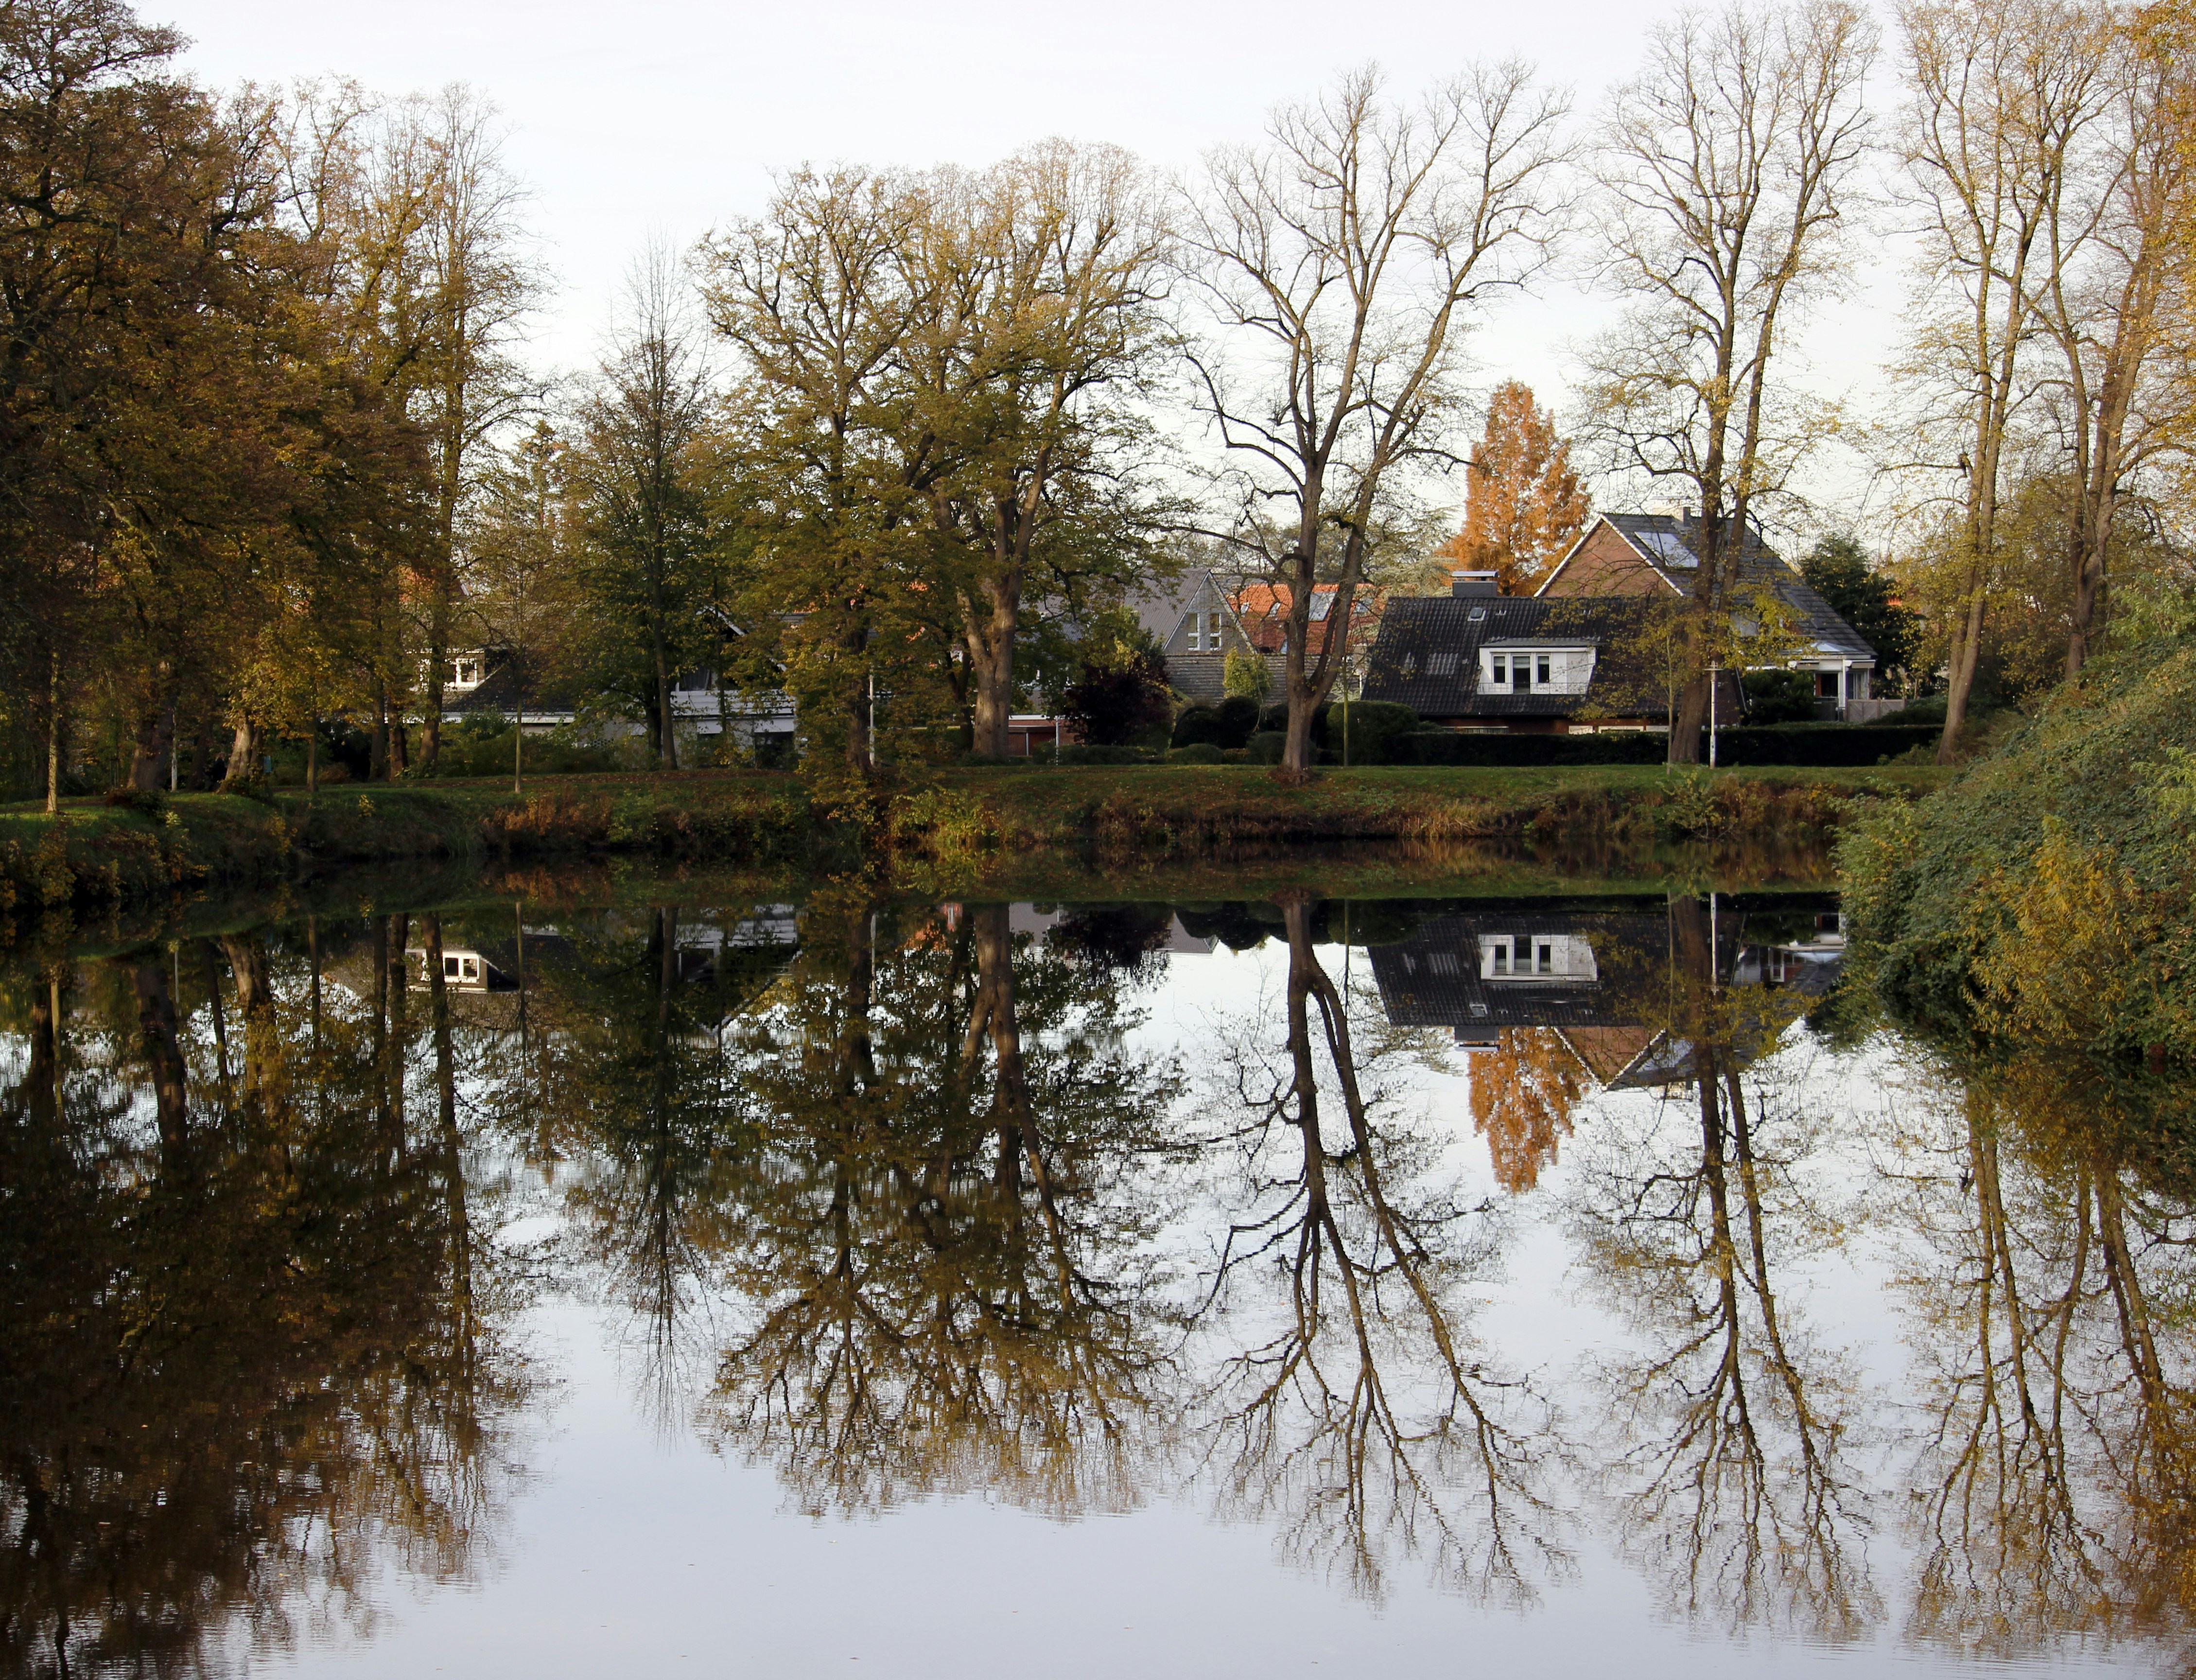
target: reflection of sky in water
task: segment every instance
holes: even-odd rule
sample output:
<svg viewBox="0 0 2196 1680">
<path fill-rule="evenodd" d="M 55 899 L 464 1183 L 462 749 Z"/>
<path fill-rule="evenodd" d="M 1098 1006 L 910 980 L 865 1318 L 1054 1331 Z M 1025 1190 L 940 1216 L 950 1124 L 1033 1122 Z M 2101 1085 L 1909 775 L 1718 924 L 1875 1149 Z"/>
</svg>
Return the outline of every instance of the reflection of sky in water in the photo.
<svg viewBox="0 0 2196 1680">
<path fill-rule="evenodd" d="M 1184 1469 L 1126 1514 L 1058 1521 L 977 1492 L 917 1500 L 858 1519 L 801 1517 L 773 1467 L 714 1449 L 695 1422 L 710 1376 L 708 1349 L 690 1345 L 667 1403 L 633 1315 L 556 1259 L 574 1253 L 559 1196 L 585 1167 L 513 1171 L 497 1212 L 499 1243 L 558 1278 L 511 1333 L 548 1383 L 514 1447 L 528 1471 L 503 1498 L 491 1560 L 464 1584 L 427 1585 L 378 1561 L 370 1632 L 300 1624 L 292 1650 L 257 1654 L 259 1671 L 341 1675 L 875 1674 L 1245 1675 L 1305 1672 L 1759 1675 L 1814 1670 L 1969 1671 L 1971 1666 L 1902 1641 L 1914 1561 L 1906 1535 L 1916 1383 L 1890 1282 L 1901 1250 L 1882 1188 L 1888 1115 L 1918 1111 L 1905 1066 L 1886 1040 L 1836 1057 L 1797 1024 L 1744 1073 L 1765 1132 L 1804 1136 L 1808 1213 L 1850 1240 L 1783 1240 L 1774 1269 L 1785 1321 L 1850 1392 L 1850 1544 L 1881 1603 L 1849 1643 L 1765 1633 L 1757 1618 L 1708 1603 L 1690 1621 L 1667 1597 L 1667 1576 L 1614 1544 L 1610 1393 L 1594 1370 L 1649 1354 L 1651 1342 L 1585 1268 L 1581 1244 L 1610 1173 L 1655 1150 L 1698 1150 L 1700 1116 L 1690 1093 L 1589 1092 L 1534 1190 L 1505 1197 L 1471 1117 L 1471 1057 L 1442 1042 L 1407 1046 L 1382 1079 L 1430 1148 L 1416 1174 L 1494 1205 L 1502 1242 L 1494 1264 L 1449 1284 L 1459 1324 L 1497 1376 L 1525 1378 L 1551 1403 L 1574 1462 L 1546 1461 L 1536 1491 L 1575 1521 L 1557 1521 L 1571 1567 L 1533 1575 L 1538 1602 L 1524 1608 L 1443 1590 L 1422 1558 L 1390 1557 L 1378 1604 L 1280 1555 L 1266 1523 L 1216 1519 L 1212 1489 Z M 1228 1046 L 1274 1016 L 1289 970 L 1286 945 L 1195 952 L 1176 926 L 1172 952 L 1134 996 L 1146 1017 L 1126 1046 L 1139 1060 L 1180 1064 L 1179 1115 L 1193 1127 L 1217 1111 Z M 1193 1270 L 1228 1216 L 1226 1175 L 1174 1168 L 1185 1202 L 1156 1244 Z M 1382 1035 L 1367 955 L 1324 945 L 1318 954 L 1348 994 L 1361 1054 Z M 2153 1656 L 2137 1645 L 2078 1653 L 2078 1667 L 2148 1671 Z M 1236 1330 L 1278 1324 L 1281 1297 L 1240 1287 Z M 742 1319 L 740 1303 L 702 1296 L 690 1304 L 689 1324 L 719 1332 Z M 8 1044 L 0 1069 L 20 1075 L 21 1051 Z"/>
</svg>

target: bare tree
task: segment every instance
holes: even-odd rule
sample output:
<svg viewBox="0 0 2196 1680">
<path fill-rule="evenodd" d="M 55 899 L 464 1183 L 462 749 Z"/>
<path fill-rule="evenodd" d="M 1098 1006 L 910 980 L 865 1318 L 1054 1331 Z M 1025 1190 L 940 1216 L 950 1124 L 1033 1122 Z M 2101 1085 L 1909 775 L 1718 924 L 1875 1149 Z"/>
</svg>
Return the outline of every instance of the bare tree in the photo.
<svg viewBox="0 0 2196 1680">
<path fill-rule="evenodd" d="M 525 194 L 504 166 L 493 127 L 494 109 L 461 85 L 452 85 L 431 101 L 413 102 L 406 119 L 420 126 L 434 169 L 434 191 L 424 233 L 427 355 L 413 406 L 430 439 L 435 501 L 426 561 L 425 689 L 420 760 L 431 767 L 438 752 L 446 660 L 460 592 L 459 527 L 465 509 L 495 461 L 491 440 L 531 404 L 535 392 L 514 354 L 520 327 L 542 288 L 540 278 L 523 251 L 517 213 Z"/>
<path fill-rule="evenodd" d="M 1198 397 L 1223 447 L 1230 519 L 1222 531 L 1245 564 L 1287 592 L 1286 687 L 1289 716 L 1282 774 L 1309 774 L 1313 715 L 1339 675 L 1358 587 L 1379 528 L 1399 520 L 1412 473 L 1456 464 L 1448 442 L 1464 406 L 1461 342 L 1471 316 L 1491 292 L 1520 284 L 1546 262 L 1555 225 L 1550 206 L 1566 100 L 1534 86 L 1529 68 L 1513 62 L 1470 70 L 1410 107 L 1386 100 L 1377 69 L 1353 71 L 1320 98 L 1276 110 L 1261 146 L 1217 149 L 1182 211 L 1189 273 L 1208 320 L 1205 342 L 1192 353 Z M 1311 645 L 1315 586 L 1334 586 L 1322 640 Z"/>
<path fill-rule="evenodd" d="M 1876 45 L 1867 13 L 1847 0 L 1800 0 L 1779 8 L 1684 13 L 1652 32 L 1642 74 L 1616 90 L 1604 123 L 1602 157 L 1607 244 L 1602 278 L 1631 302 L 1623 323 L 1594 353 L 1597 426 L 1622 466 L 1686 484 L 1698 513 L 1691 543 L 1697 564 L 1678 641 L 1681 690 L 1669 737 L 1670 762 L 1696 762 L 1708 711 L 1711 672 L 1754 603 L 1737 596 L 1754 507 L 1779 491 L 1820 429 L 1778 378 L 1794 321 L 1807 303 L 1838 286 L 1846 269 L 1845 222 L 1868 136 L 1861 85 Z"/>
<path fill-rule="evenodd" d="M 1903 8 L 1908 175 L 1916 190 L 1925 242 L 1924 296 L 1946 300 L 1918 312 L 1910 374 L 1926 391 L 1922 434 L 1957 452 L 1958 518 L 1950 620 L 1950 687 L 1939 762 L 1955 758 L 1977 667 L 1997 552 L 2008 439 L 2031 389 L 2022 354 L 2038 328 L 2035 299 L 2051 294 L 2066 250 L 2054 246 L 2054 215 L 2068 192 L 2078 143 L 2106 109 L 2113 45 L 2111 20 L 2102 10 L 2054 0 L 1981 4 L 1974 0 L 1927 0 Z"/>
<path fill-rule="evenodd" d="M 2146 28 L 2110 41 L 2111 94 L 2107 114 L 2091 130 L 2097 144 L 2086 168 L 2072 172 L 2081 191 L 2053 195 L 2044 211 L 2046 248 L 2035 307 L 2043 330 L 2064 363 L 2045 377 L 2054 386 L 2074 494 L 2066 540 L 2071 596 L 2066 669 L 2069 679 L 2079 674 L 2099 634 L 2114 527 L 2130 479 L 2147 464 L 2183 445 L 2192 402 L 2190 356 L 2173 334 L 2189 303 L 2187 264 L 2175 250 L 2188 227 L 2196 157 L 2183 127 L 2193 88 L 2186 56 L 2159 32 Z"/>
</svg>

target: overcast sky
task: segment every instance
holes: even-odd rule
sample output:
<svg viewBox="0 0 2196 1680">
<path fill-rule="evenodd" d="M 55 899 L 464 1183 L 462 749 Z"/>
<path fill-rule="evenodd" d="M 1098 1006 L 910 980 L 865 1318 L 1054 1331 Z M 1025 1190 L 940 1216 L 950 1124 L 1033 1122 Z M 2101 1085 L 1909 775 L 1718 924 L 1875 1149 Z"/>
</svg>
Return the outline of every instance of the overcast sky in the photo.
<svg viewBox="0 0 2196 1680">
<path fill-rule="evenodd" d="M 136 0 L 147 19 L 173 22 L 194 40 L 186 62 L 215 86 L 340 74 L 392 95 L 463 81 L 486 96 L 503 113 L 508 160 L 533 192 L 529 217 L 558 286 L 535 336 L 545 369 L 590 365 L 627 266 L 651 235 L 684 245 L 719 223 L 760 206 L 773 170 L 806 161 L 981 165 L 1048 135 L 1120 143 L 1166 170 L 1188 169 L 1211 144 L 1254 136 L 1268 107 L 1314 91 L 1342 68 L 1373 59 L 1404 92 L 1477 59 L 1522 55 L 1576 91 L 1582 113 L 1633 68 L 1654 10 L 1609 0 L 1465 7 L 1375 0 L 1269 0 L 1257 6 L 1200 0 L 1119 0 L 1101 8 L 955 0 L 926 9 L 864 0 L 708 5 L 657 0 L 581 5 L 564 0 L 385 0 L 363 8 L 272 0 Z M 1593 326 L 1595 303 L 1557 282 L 1530 302 L 1505 304 L 1480 334 L 1474 354 L 1485 384 L 1520 376 L 1559 408 L 1569 399 L 1569 344 Z M 1868 304 L 1841 309 L 1812 328 L 1806 344 L 1822 389 L 1865 397 L 1887 342 L 1882 304 L 1897 288 L 1889 273 Z M 1849 461 L 1825 461 L 1817 479 L 1826 501 L 1851 507 L 1859 484 Z"/>
</svg>

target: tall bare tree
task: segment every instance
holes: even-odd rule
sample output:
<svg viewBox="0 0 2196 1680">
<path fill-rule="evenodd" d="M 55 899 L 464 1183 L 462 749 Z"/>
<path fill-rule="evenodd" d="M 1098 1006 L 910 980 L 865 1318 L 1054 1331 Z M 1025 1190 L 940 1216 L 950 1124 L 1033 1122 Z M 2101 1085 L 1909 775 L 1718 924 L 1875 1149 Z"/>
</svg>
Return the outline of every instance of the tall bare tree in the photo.
<svg viewBox="0 0 2196 1680">
<path fill-rule="evenodd" d="M 1685 13 L 1653 30 L 1643 72 L 1615 91 L 1603 126 L 1604 281 L 1630 301 L 1624 321 L 1594 355 L 1597 421 L 1620 466 L 1685 484 L 1698 512 L 1690 542 L 1697 564 L 1677 642 L 1681 689 L 1669 737 L 1670 762 L 1696 762 L 1708 711 L 1711 673 L 1752 604 L 1739 594 L 1754 505 L 1780 490 L 1818 429 L 1779 378 L 1791 331 L 1806 304 L 1840 284 L 1848 253 L 1843 234 L 1868 136 L 1861 83 L 1876 48 L 1867 13 L 1848 0 L 1797 0 L 1789 6 Z"/>
<path fill-rule="evenodd" d="M 459 537 L 464 510 L 495 462 L 493 438 L 526 409 L 535 392 L 515 352 L 525 318 L 539 297 L 543 282 L 525 251 L 518 213 L 525 194 L 501 159 L 493 108 L 464 86 L 453 84 L 431 99 L 408 101 L 404 120 L 421 134 L 434 175 L 425 234 L 425 350 L 413 407 L 429 437 L 434 484 L 434 509 L 424 576 L 425 678 L 420 761 L 431 768 L 438 753 L 445 667 L 462 588 Z"/>
<path fill-rule="evenodd" d="M 2067 252 L 2054 246 L 2054 215 L 2070 191 L 2080 143 L 2107 110 L 2115 43 L 2106 12 L 2062 0 L 1918 0 L 1900 11 L 1908 97 L 1906 167 L 1918 201 L 1924 243 L 1923 295 L 1910 365 L 1926 397 L 1922 432 L 1956 455 L 1957 514 L 1950 620 L 1950 686 L 1939 762 L 1956 757 L 1976 673 L 2000 543 L 1999 521 L 2014 423 L 2035 391 L 2023 355 L 2038 328 L 2036 299 L 2050 295 Z"/>
<path fill-rule="evenodd" d="M 1534 85 L 1531 71 L 1517 62 L 1472 68 L 1408 107 L 1386 99 L 1377 69 L 1355 70 L 1317 99 L 1276 110 L 1261 145 L 1217 149 L 1182 211 L 1189 272 L 1207 330 L 1193 356 L 1198 397 L 1223 448 L 1229 517 L 1221 531 L 1251 571 L 1287 591 L 1286 690 L 1289 715 L 1282 773 L 1293 779 L 1310 773 L 1314 714 L 1340 674 L 1358 587 L 1382 526 L 1401 523 L 1415 473 L 1455 464 L 1448 443 L 1465 402 L 1460 372 L 1465 328 L 1490 293 L 1521 283 L 1546 262 L 1555 223 L 1551 206 L 1565 99 Z M 1311 645 L 1315 585 L 1335 586 L 1323 640 Z"/>
<path fill-rule="evenodd" d="M 2187 123 L 2196 86 L 2182 41 L 2169 26 L 2147 20 L 2107 43 L 2112 90 L 2105 116 L 2093 127 L 2094 153 L 2073 175 L 2080 190 L 2055 195 L 2046 205 L 2047 260 L 2038 269 L 2037 318 L 2060 362 L 2043 377 L 2053 387 L 2074 492 L 2066 542 L 2070 595 L 2066 672 L 2078 676 L 2098 638 L 2115 527 L 2130 480 L 2158 458 L 2187 445 L 2187 423 L 2196 405 L 2196 361 L 2175 329 L 2186 327 L 2191 281 L 2187 251 L 2196 155 Z"/>
</svg>

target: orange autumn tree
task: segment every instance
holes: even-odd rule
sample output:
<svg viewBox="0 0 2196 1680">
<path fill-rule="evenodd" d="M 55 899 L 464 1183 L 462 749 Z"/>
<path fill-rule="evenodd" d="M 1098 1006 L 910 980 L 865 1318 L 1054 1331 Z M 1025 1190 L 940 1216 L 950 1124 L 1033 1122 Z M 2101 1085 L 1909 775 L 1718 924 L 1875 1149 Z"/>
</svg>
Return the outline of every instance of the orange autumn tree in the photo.
<svg viewBox="0 0 2196 1680">
<path fill-rule="evenodd" d="M 1465 569 L 1494 571 L 1505 594 L 1529 594 L 1585 527 L 1591 501 L 1569 463 L 1569 444 L 1557 435 L 1550 413 L 1536 406 L 1531 388 L 1511 380 L 1493 393 L 1483 436 L 1473 447 L 1467 484 L 1466 518 L 1463 530 L 1440 550 L 1441 556 Z"/>
<path fill-rule="evenodd" d="M 1503 1028 L 1495 1048 L 1472 1058 L 1470 1098 L 1476 1130 L 1488 1138 L 1497 1182 L 1512 1195 L 1533 1189 L 1541 1169 L 1554 1163 L 1560 1143 L 1571 1133 L 1570 1112 L 1583 1090 L 1580 1063 L 1554 1028 Z"/>
</svg>

